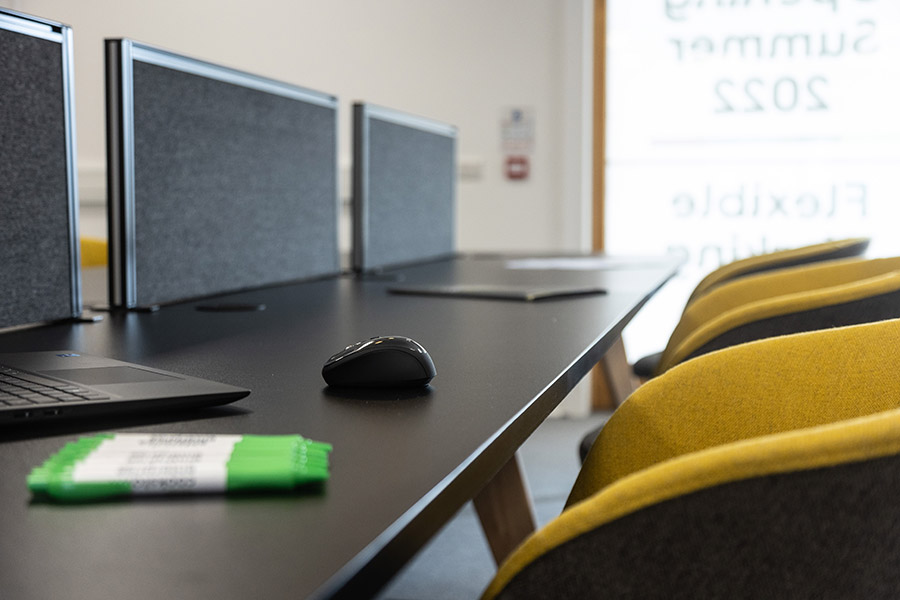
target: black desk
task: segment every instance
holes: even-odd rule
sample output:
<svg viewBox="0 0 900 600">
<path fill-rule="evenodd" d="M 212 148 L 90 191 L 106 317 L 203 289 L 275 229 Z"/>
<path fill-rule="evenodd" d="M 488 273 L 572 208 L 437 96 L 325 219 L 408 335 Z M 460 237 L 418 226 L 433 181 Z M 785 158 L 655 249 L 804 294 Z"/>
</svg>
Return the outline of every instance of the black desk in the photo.
<svg viewBox="0 0 900 600">
<path fill-rule="evenodd" d="M 24 598 L 286 598 L 372 595 L 515 455 L 516 449 L 599 359 L 643 302 L 675 272 L 677 260 L 598 272 L 538 272 L 504 270 L 502 261 L 482 258 L 447 262 L 400 271 L 406 281 L 453 280 L 473 283 L 577 280 L 601 283 L 611 291 L 606 295 L 534 303 L 389 295 L 386 280 L 330 279 L 235 294 L 228 298 L 237 302 L 264 302 L 268 310 L 250 313 L 199 313 L 194 302 L 166 307 L 156 313 L 115 314 L 96 324 L 54 325 L 0 334 L 0 351 L 71 348 L 249 387 L 253 394 L 235 404 L 211 410 L 73 426 L 59 424 L 23 432 L 0 431 L 0 565 L 0 597 L 9 600 Z M 95 430 L 277 434 L 294 432 L 333 443 L 332 477 L 322 495 L 157 498 L 76 506 L 31 503 L 24 481 L 30 469 L 77 435 Z M 439 372 L 429 392 L 382 397 L 372 394 L 341 395 L 326 389 L 319 373 L 325 358 L 348 343 L 380 334 L 405 334 L 418 340 L 431 352 Z"/>
</svg>

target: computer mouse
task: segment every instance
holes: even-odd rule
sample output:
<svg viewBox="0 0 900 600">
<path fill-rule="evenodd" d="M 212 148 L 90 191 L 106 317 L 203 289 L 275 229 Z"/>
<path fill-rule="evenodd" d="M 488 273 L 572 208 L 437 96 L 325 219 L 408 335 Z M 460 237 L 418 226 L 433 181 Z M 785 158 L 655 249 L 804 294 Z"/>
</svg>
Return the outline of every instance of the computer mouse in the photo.
<svg viewBox="0 0 900 600">
<path fill-rule="evenodd" d="M 322 373 L 324 379 L 330 386 L 341 387 L 398 388 L 426 386 L 437 373 L 432 358 L 421 344 L 412 339 L 402 336 L 379 336 L 352 344 L 330 357 L 323 366 Z"/>
</svg>

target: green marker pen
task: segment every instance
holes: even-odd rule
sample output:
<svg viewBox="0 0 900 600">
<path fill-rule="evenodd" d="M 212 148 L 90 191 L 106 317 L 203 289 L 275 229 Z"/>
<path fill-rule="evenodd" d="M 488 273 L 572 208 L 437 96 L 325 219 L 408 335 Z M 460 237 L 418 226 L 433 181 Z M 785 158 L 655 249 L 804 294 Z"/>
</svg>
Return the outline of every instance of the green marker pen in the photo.
<svg viewBox="0 0 900 600">
<path fill-rule="evenodd" d="M 302 484 L 328 480 L 328 461 L 331 445 L 306 439 L 298 435 L 262 436 L 170 434 L 100 434 L 67 444 L 29 475 L 27 484 L 34 494 L 60 501 L 83 501 L 128 495 L 180 493 L 217 493 L 244 490 L 290 489 Z"/>
</svg>

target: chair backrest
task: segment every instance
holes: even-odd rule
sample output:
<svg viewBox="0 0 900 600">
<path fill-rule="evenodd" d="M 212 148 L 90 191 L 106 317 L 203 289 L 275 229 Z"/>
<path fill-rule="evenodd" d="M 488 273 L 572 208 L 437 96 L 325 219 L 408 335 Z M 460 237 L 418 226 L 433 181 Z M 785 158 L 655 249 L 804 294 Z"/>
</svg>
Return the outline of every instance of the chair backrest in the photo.
<svg viewBox="0 0 900 600">
<path fill-rule="evenodd" d="M 501 567 L 483 598 L 701 598 L 708 599 L 763 598 L 896 598 L 900 583 L 896 560 L 900 546 L 900 476 L 900 409 L 872 417 L 761 438 L 702 451 L 643 470 L 570 508 L 529 539 Z"/>
<path fill-rule="evenodd" d="M 731 262 L 716 269 L 708 274 L 698 283 L 688 300 L 688 305 L 715 287 L 727 281 L 765 271 L 801 265 L 821 261 L 852 257 L 862 255 L 868 247 L 869 238 L 849 238 L 841 240 L 832 241 L 796 248 L 776 251 Z"/>
<path fill-rule="evenodd" d="M 785 295 L 750 303 L 724 313 L 703 324 L 691 333 L 676 347 L 666 349 L 657 367 L 657 374 L 663 373 L 678 363 L 720 349 L 750 341 L 782 335 L 832 327 L 837 327 L 900 317 L 900 272 L 895 271 L 878 276 L 825 288 Z"/>
<path fill-rule="evenodd" d="M 691 334 L 701 326 L 730 311 L 756 302 L 790 294 L 816 290 L 853 282 L 900 270 L 900 257 L 871 259 L 849 258 L 769 271 L 748 276 L 724 283 L 716 287 L 693 302 L 686 308 L 667 343 L 667 351 L 672 352 Z"/>
<path fill-rule="evenodd" d="M 107 265 L 108 259 L 108 247 L 106 240 L 97 238 L 85 237 L 80 238 L 81 258 L 81 267 L 97 267 Z"/>
<path fill-rule="evenodd" d="M 900 371 L 895 367 L 900 353 L 900 319 L 799 334 L 744 344 L 685 363 L 639 388 L 609 419 L 587 457 L 563 513 L 523 543 L 501 567 L 484 598 L 575 597 L 692 597 L 715 598 L 768 597 L 896 597 L 900 576 L 893 561 L 900 546 L 900 504 L 894 502 L 900 487 Z"/>
</svg>

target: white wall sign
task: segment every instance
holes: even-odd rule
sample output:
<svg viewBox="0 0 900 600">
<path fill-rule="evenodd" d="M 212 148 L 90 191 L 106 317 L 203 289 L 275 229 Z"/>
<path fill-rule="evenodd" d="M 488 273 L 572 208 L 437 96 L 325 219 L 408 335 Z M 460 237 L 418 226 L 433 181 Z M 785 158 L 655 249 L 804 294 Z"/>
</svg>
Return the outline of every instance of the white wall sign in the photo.
<svg viewBox="0 0 900 600">
<path fill-rule="evenodd" d="M 503 154 L 503 165 L 505 178 L 512 180 L 524 180 L 529 178 L 531 166 L 531 157 L 534 151 L 535 139 L 535 123 L 534 110 L 529 108 L 510 108 L 505 110 L 501 119 L 501 146 Z"/>
</svg>

